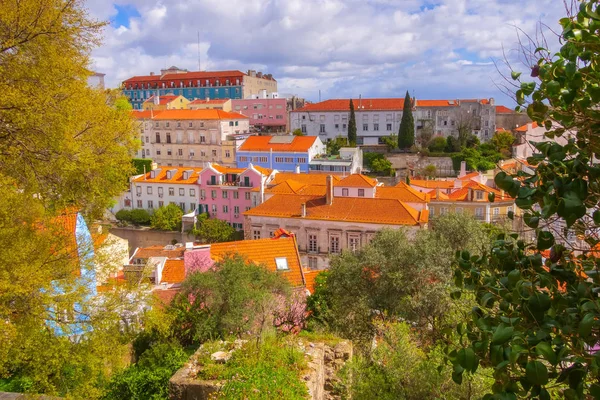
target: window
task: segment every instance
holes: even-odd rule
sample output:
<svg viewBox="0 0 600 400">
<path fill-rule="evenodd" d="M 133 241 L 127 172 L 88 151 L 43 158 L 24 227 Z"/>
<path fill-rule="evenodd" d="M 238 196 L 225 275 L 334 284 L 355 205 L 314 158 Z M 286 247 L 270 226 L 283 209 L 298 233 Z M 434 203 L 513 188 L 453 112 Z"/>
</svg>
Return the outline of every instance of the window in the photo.
<svg viewBox="0 0 600 400">
<path fill-rule="evenodd" d="M 147 194 L 151 195 L 152 193 L 152 187 L 148 186 L 147 189 Z"/>
<path fill-rule="evenodd" d="M 364 194 L 364 189 L 358 189 L 358 196 L 360 197 L 364 197 L 365 193 Z"/>
<path fill-rule="evenodd" d="M 307 125 L 303 124 L 301 126 L 301 131 L 302 133 L 306 133 L 307 132 L 306 127 L 306 126 Z"/>
<path fill-rule="evenodd" d="M 206 140 L 205 136 L 201 135 L 200 138 L 200 143 L 205 143 L 206 141 Z"/>
<path fill-rule="evenodd" d="M 334 125 L 335 129 L 339 129 L 339 124 L 336 124 Z"/>
<path fill-rule="evenodd" d="M 148 200 L 147 205 L 148 203 L 148 209 L 152 209 L 154 208 L 153 206 L 153 202 L 152 200 Z"/>
<path fill-rule="evenodd" d="M 289 270 L 287 259 L 286 257 L 276 257 L 275 260 L 276 264 L 276 268 L 278 271 L 283 270 L 281 271 Z"/>
<path fill-rule="evenodd" d="M 179 188 L 179 196 L 184 196 L 185 194 L 185 189 L 183 188 Z"/>
<path fill-rule="evenodd" d="M 357 251 L 359 247 L 360 241 L 360 237 L 358 236 L 350 236 L 349 239 L 348 246 L 349 248 L 353 253 Z"/>
<path fill-rule="evenodd" d="M 363 124 L 363 129 L 361 130 L 366 131 L 368 130 L 368 124 L 364 123 L 366 124 Z"/>
<path fill-rule="evenodd" d="M 215 190 L 211 190 L 211 197 L 212 199 L 216 199 L 217 195 L 217 191 Z"/>
<path fill-rule="evenodd" d="M 166 143 L 171 143 L 171 136 L 169 132 L 167 132 L 166 137 Z"/>
<path fill-rule="evenodd" d="M 228 207 L 227 205 L 223 205 L 223 211 L 224 213 L 228 213 Z"/>
<path fill-rule="evenodd" d="M 325 133 L 325 124 L 320 124 L 320 133 Z"/>
<path fill-rule="evenodd" d="M 163 189 L 162 187 L 158 187 L 158 195 L 161 196 L 163 195 Z"/>
<path fill-rule="evenodd" d="M 191 158 L 195 156 L 195 152 L 192 148 L 191 150 L 190 148 L 189 153 L 190 158 Z"/>
<path fill-rule="evenodd" d="M 159 208 L 164 206 L 164 201 L 158 201 L 158 206 Z"/>
<path fill-rule="evenodd" d="M 440 210 L 440 215 L 443 215 L 448 213 L 448 208 L 446 207 L 441 207 Z"/>
<path fill-rule="evenodd" d="M 234 214 L 239 214 L 239 206 L 234 206 Z"/>
<path fill-rule="evenodd" d="M 284 158 L 282 157 L 275 157 L 275 162 L 278 163 L 282 163 Z"/>
<path fill-rule="evenodd" d="M 156 154 L 159 155 L 161 155 L 161 151 L 160 150 L 156 150 Z"/>
<path fill-rule="evenodd" d="M 391 131 L 392 129 L 392 125 L 393 124 L 390 123 L 386 124 L 386 127 L 387 131 Z"/>
<path fill-rule="evenodd" d="M 311 253 L 317 253 L 318 251 L 317 239 L 317 235 L 311 234 L 309 234 L 308 237 L 308 252 Z"/>
<path fill-rule="evenodd" d="M 317 257 L 308 257 L 309 267 L 309 269 L 315 270 L 318 269 L 318 261 Z"/>
<path fill-rule="evenodd" d="M 239 194 L 238 191 L 234 191 L 233 194 L 233 199 L 237 199 L 239 198 Z"/>
<path fill-rule="evenodd" d="M 257 229 L 254 229 L 253 232 L 253 239 L 260 239 L 261 237 L 261 231 Z"/>
<path fill-rule="evenodd" d="M 245 198 L 246 200 L 250 200 L 251 196 L 250 192 L 245 192 Z"/>
<path fill-rule="evenodd" d="M 137 200 L 137 208 L 143 208 L 143 204 L 142 200 Z"/>
<path fill-rule="evenodd" d="M 341 129 L 346 130 L 347 128 L 347 124 L 343 124 L 343 128 Z"/>
<path fill-rule="evenodd" d="M 181 149 L 178 149 L 178 154 L 179 156 L 183 156 L 183 149 L 179 148 Z"/>
<path fill-rule="evenodd" d="M 511 206 L 510 205 L 507 209 L 507 211 L 508 213 L 513 212 L 513 207 Z"/>
<path fill-rule="evenodd" d="M 226 158 L 230 158 L 231 155 L 230 150 L 225 150 L 225 156 Z"/>
<path fill-rule="evenodd" d="M 299 159 L 298 157 L 298 163 L 306 163 L 307 161 L 305 160 L 308 160 L 304 157 L 300 157 Z"/>
<path fill-rule="evenodd" d="M 500 212 L 500 209 L 496 207 L 496 208 L 493 209 L 493 212 L 494 216 L 497 216 L 495 217 L 499 216 Z"/>
<path fill-rule="evenodd" d="M 191 188 L 189 190 L 189 194 L 191 197 L 195 197 L 195 189 Z"/>
<path fill-rule="evenodd" d="M 222 192 L 222 197 L 223 199 L 227 199 L 228 197 L 228 192 L 224 190 Z"/>
<path fill-rule="evenodd" d="M 336 254 L 340 252 L 340 240 L 339 236 L 330 236 L 330 253 Z"/>
<path fill-rule="evenodd" d="M 217 213 L 217 205 L 215 204 L 213 204 L 211 208 L 212 209 L 212 213 L 215 214 Z"/>
<path fill-rule="evenodd" d="M 259 157 L 260 162 L 266 163 L 268 160 L 269 159 L 265 156 L 266 157 Z"/>
<path fill-rule="evenodd" d="M 188 126 L 191 127 L 189 128 L 193 127 L 193 123 L 191 122 L 190 121 Z"/>
<path fill-rule="evenodd" d="M 484 217 L 484 208 L 482 207 L 477 207 L 475 211 L 475 215 L 476 219 L 483 219 Z"/>
<path fill-rule="evenodd" d="M 374 123 L 373 125 L 373 129 L 374 131 L 378 131 L 379 129 L 379 125 L 378 123 Z"/>
<path fill-rule="evenodd" d="M 478 200 L 482 200 L 483 198 L 483 191 L 476 191 L 476 199 Z"/>
<path fill-rule="evenodd" d="M 190 203 L 190 211 L 195 211 L 196 209 L 196 204 L 194 203 Z"/>
<path fill-rule="evenodd" d="M 456 213 L 461 213 L 463 212 L 463 208 L 461 207 L 456 207 L 455 210 Z"/>
<path fill-rule="evenodd" d="M 212 156 L 217 156 L 217 150 L 212 150 Z"/>
<path fill-rule="evenodd" d="M 293 157 L 285 157 L 285 162 L 288 163 L 293 163 Z"/>
<path fill-rule="evenodd" d="M 174 188 L 170 187 L 168 190 L 169 192 L 169 196 L 174 196 Z"/>
<path fill-rule="evenodd" d="M 349 189 L 347 188 L 343 188 L 342 191 L 342 196 L 347 197 L 349 194 Z"/>
<path fill-rule="evenodd" d="M 167 150 L 167 155 L 171 156 L 172 154 L 172 150 L 170 149 Z"/>
<path fill-rule="evenodd" d="M 145 142 L 148 143 L 149 143 L 149 136 L 145 136 Z"/>
<path fill-rule="evenodd" d="M 161 143 L 160 133 L 158 131 L 156 134 L 156 143 Z"/>
</svg>

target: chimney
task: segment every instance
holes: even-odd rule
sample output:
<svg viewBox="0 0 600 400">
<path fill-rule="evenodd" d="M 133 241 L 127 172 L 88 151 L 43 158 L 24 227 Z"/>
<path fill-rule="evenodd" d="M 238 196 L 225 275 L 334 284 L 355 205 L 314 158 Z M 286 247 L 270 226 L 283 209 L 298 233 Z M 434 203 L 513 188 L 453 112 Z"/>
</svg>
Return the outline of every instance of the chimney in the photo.
<svg viewBox="0 0 600 400">
<path fill-rule="evenodd" d="M 154 76 L 154 72 L 150 72 L 149 74 L 150 76 Z"/>
<path fill-rule="evenodd" d="M 465 176 L 466 174 L 466 161 L 461 161 L 461 165 L 460 169 L 459 178 Z"/>
<path fill-rule="evenodd" d="M 265 182 L 267 178 L 262 176 L 262 174 L 261 173 L 260 182 L 260 204 L 262 204 L 265 200 L 264 196 L 265 194 Z"/>
<path fill-rule="evenodd" d="M 333 179 L 332 175 L 327 175 L 326 182 L 326 204 L 328 205 L 332 205 L 333 199 Z"/>
<path fill-rule="evenodd" d="M 302 203 L 301 206 L 301 215 L 303 218 L 306 217 L 306 203 Z"/>
<path fill-rule="evenodd" d="M 503 200 L 505 197 L 505 191 L 503 190 L 501 190 L 501 199 Z"/>
<path fill-rule="evenodd" d="M 494 98 L 490 98 L 489 100 L 489 104 L 492 106 L 496 105 L 495 104 L 495 100 Z"/>
</svg>

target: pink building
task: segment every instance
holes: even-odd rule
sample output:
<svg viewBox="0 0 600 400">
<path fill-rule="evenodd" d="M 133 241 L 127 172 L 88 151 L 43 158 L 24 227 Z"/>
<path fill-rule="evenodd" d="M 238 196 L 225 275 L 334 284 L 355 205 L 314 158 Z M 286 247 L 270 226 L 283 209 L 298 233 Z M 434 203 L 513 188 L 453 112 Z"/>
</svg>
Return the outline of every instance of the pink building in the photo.
<svg viewBox="0 0 600 400">
<path fill-rule="evenodd" d="M 250 118 L 250 124 L 256 131 L 267 132 L 286 132 L 288 128 L 287 100 L 284 98 L 273 97 L 277 95 L 273 93 L 269 95 L 263 94 L 259 98 L 241 99 L 231 99 L 232 111 L 240 113 Z"/>
<path fill-rule="evenodd" d="M 242 230 L 244 217 L 242 213 L 261 202 L 264 195 L 264 188 L 267 182 L 273 178 L 274 174 L 273 170 L 250 164 L 247 168 L 231 168 L 209 163 L 199 174 L 198 182 L 199 188 L 199 212 L 208 212 L 211 218 L 217 218 L 229 222 L 234 229 Z M 252 188 L 259 188 L 258 193 L 252 193 Z"/>
</svg>

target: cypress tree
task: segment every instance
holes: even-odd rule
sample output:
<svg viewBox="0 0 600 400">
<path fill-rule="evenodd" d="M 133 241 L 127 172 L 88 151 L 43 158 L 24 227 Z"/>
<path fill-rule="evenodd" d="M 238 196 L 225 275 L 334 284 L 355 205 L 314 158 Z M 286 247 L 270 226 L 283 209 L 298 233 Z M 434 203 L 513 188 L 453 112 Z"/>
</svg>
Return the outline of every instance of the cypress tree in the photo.
<svg viewBox="0 0 600 400">
<path fill-rule="evenodd" d="M 401 149 L 410 149 L 414 142 L 414 119 L 412 113 L 412 108 L 411 99 L 408 91 L 407 90 L 404 102 L 403 113 L 400 125 L 398 137 L 398 147 Z"/>
<path fill-rule="evenodd" d="M 350 116 L 348 126 L 348 131 L 347 135 L 349 144 L 351 146 L 356 146 L 357 136 L 357 132 L 355 114 L 354 107 L 352 99 L 350 99 L 350 105 L 349 103 L 350 112 Z"/>
</svg>

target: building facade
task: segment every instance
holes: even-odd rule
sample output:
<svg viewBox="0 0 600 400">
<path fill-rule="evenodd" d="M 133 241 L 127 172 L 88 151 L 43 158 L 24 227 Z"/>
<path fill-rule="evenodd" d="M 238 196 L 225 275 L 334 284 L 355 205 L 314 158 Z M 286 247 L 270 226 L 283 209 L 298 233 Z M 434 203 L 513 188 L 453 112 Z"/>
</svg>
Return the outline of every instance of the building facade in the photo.
<svg viewBox="0 0 600 400">
<path fill-rule="evenodd" d="M 230 99 L 210 99 L 197 99 L 192 101 L 188 104 L 188 108 L 193 110 L 198 109 L 215 109 L 230 112 L 232 109 L 231 102 L 233 101 Z"/>
<path fill-rule="evenodd" d="M 316 156 L 310 161 L 309 166 L 310 172 L 318 172 L 339 174 L 344 175 L 360 173 L 363 165 L 363 154 L 361 148 L 343 147 L 340 150 L 338 155 L 330 156 L 325 154 Z"/>
<path fill-rule="evenodd" d="M 495 115 L 494 100 L 423 100 L 413 99 L 413 115 L 415 123 L 415 137 L 418 138 L 423 130 L 428 129 L 433 136 L 457 136 L 459 129 L 467 129 L 484 141 L 491 139 L 495 131 Z M 373 145 L 384 144 L 383 138 L 398 133 L 404 105 L 404 99 L 396 98 L 381 98 L 377 99 L 353 99 L 357 129 L 357 145 Z M 306 135 L 319 136 L 324 142 L 334 139 L 339 136 L 347 137 L 348 122 L 350 112 L 349 107 L 350 99 L 336 99 L 306 105 L 302 108 L 290 112 L 290 130 L 300 129 Z"/>
<path fill-rule="evenodd" d="M 267 94 L 266 91 L 262 91 L 259 96 L 253 96 L 249 98 L 232 100 L 233 111 L 240 113 L 246 116 L 250 119 L 250 125 L 253 130 L 259 132 L 286 132 L 288 128 L 287 98 L 278 98 L 276 93 Z"/>
<path fill-rule="evenodd" d="M 188 109 L 189 100 L 184 97 L 180 95 L 168 95 L 162 96 L 156 95 L 151 97 L 143 103 L 143 110 L 157 110 L 180 109 Z"/>
<path fill-rule="evenodd" d="M 139 113 L 133 112 L 141 122 L 141 133 L 142 147 L 138 152 L 138 158 L 150 158 L 159 164 L 167 166 L 201 166 L 207 162 L 214 162 L 230 166 L 235 166 L 235 152 L 241 136 L 248 133 L 249 127 L 248 118 L 238 113 L 232 113 L 219 110 L 166 110 L 155 113 L 146 111 Z"/>
<path fill-rule="evenodd" d="M 310 163 L 317 155 L 325 154 L 326 148 L 321 141 L 319 137 L 285 135 L 287 136 L 250 136 L 245 141 L 237 150 L 236 159 L 238 168 L 244 168 L 250 164 L 259 165 L 265 168 L 276 169 L 280 171 L 295 171 L 308 172 Z"/>
<path fill-rule="evenodd" d="M 174 67 L 160 71 L 161 75 L 152 73 L 145 76 L 135 76 L 126 80 L 122 84 L 123 93 L 127 96 L 135 110 L 142 109 L 143 102 L 154 95 L 162 96 L 171 93 L 175 95 L 181 95 L 188 99 L 239 99 L 258 94 L 262 90 L 267 90 L 268 93 L 277 92 L 277 81 L 269 74 L 265 74 L 251 70 L 247 74 L 237 70 L 225 71 L 200 71 L 192 72 Z"/>
</svg>

